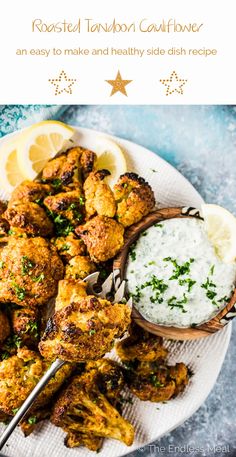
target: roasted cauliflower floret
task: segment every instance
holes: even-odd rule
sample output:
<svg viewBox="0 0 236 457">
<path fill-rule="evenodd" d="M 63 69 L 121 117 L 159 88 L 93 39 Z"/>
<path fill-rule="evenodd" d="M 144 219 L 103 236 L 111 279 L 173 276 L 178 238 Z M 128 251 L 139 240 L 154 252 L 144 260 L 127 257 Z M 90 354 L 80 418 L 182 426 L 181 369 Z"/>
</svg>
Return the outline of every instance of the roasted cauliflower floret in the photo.
<svg viewBox="0 0 236 457">
<path fill-rule="evenodd" d="M 125 385 L 125 382 L 122 367 L 118 363 L 113 360 L 107 358 L 103 358 L 95 361 L 91 361 L 86 364 L 86 370 L 97 369 L 97 384 L 100 390 L 108 399 L 110 403 L 114 406 L 120 405 L 121 393 Z"/>
<path fill-rule="evenodd" d="M 46 237 L 52 234 L 53 230 L 53 225 L 46 213 L 44 209 L 37 204 L 32 202 L 16 202 L 8 207 L 3 216 L 9 223 L 14 232 L 15 227 L 16 228 L 30 236 L 41 236 Z"/>
<path fill-rule="evenodd" d="M 4 213 L 7 207 L 7 202 L 0 200 L 0 216 Z"/>
<path fill-rule="evenodd" d="M 95 265 L 88 256 L 76 256 L 71 259 L 66 267 L 65 274 L 65 278 L 79 279 L 83 279 L 87 277 L 90 274 L 96 271 L 96 269 Z"/>
<path fill-rule="evenodd" d="M 98 437 L 89 433 L 83 433 L 71 431 L 69 430 L 66 437 L 64 442 L 66 447 L 71 448 L 82 446 L 87 447 L 89 450 L 98 452 L 101 448 L 102 446 L 103 438 Z"/>
<path fill-rule="evenodd" d="M 1 362 L 0 363 L 0 409 L 10 415 L 14 415 L 16 411 L 22 404 L 29 394 L 33 389 L 44 373 L 49 367 L 49 363 L 41 358 L 39 354 L 26 348 L 20 348 L 16 354 Z M 32 407 L 31 412 L 47 404 L 55 392 L 60 388 L 64 381 L 72 371 L 72 366 L 69 364 L 65 364 L 49 382 L 42 392 L 40 394 Z"/>
<path fill-rule="evenodd" d="M 167 401 L 183 390 L 188 383 L 188 368 L 182 363 L 177 364 L 173 367 L 166 365 L 159 365 L 156 363 L 138 362 L 127 369 L 126 378 L 129 388 L 133 394 L 141 400 L 145 401 L 160 402 Z"/>
<path fill-rule="evenodd" d="M 96 156 L 94 152 L 91 151 L 78 146 L 73 148 L 69 150 L 65 153 L 54 159 L 53 159 L 46 164 L 42 172 L 42 179 L 51 183 L 58 188 L 59 187 L 65 185 L 70 185 L 81 186 L 82 182 L 93 169 L 94 161 Z"/>
<path fill-rule="evenodd" d="M 37 346 L 38 341 L 39 337 L 39 312 L 37 308 L 26 308 L 22 307 L 16 308 L 14 307 L 11 311 L 11 319 L 12 327 L 14 334 L 18 336 L 23 345 L 32 346 Z"/>
<path fill-rule="evenodd" d="M 103 216 L 96 216 L 85 224 L 76 228 L 76 234 L 83 240 L 87 247 L 87 249 L 92 260 L 96 262 L 104 262 L 114 257 L 119 251 L 122 247 L 124 243 L 124 229 L 122 225 L 113 219 Z"/>
<path fill-rule="evenodd" d="M 8 234 L 8 233 L 10 226 L 7 220 L 2 217 L 3 213 L 6 211 L 7 207 L 7 203 L 3 201 L 0 200 L 0 238 L 6 237 Z"/>
<path fill-rule="evenodd" d="M 80 189 L 78 188 L 75 190 L 64 192 L 59 193 L 55 195 L 46 197 L 44 200 L 44 204 L 47 208 L 52 214 L 53 218 L 56 223 L 60 223 L 60 217 L 70 222 L 74 226 L 75 226 L 82 222 L 84 217 L 84 199 Z"/>
<path fill-rule="evenodd" d="M 132 324 L 131 328 L 131 332 L 130 336 L 124 339 L 116 344 L 116 351 L 121 360 L 124 362 L 135 360 L 150 362 L 161 360 L 165 359 L 168 353 L 167 349 L 163 347 L 163 342 L 162 338 L 155 335 L 151 334 L 140 327 L 138 325 Z"/>
<path fill-rule="evenodd" d="M 103 181 L 106 176 L 110 175 L 110 172 L 107 170 L 101 170 L 90 173 L 84 184 L 85 202 L 86 215 L 88 219 L 89 218 L 96 214 L 103 216 L 114 217 L 116 210 L 116 205 L 113 193 L 108 184 Z"/>
<path fill-rule="evenodd" d="M 5 342 L 3 341 L 7 339 L 6 338 L 10 335 L 10 327 L 8 319 L 5 313 L 1 310 L 0 311 L 0 343 Z"/>
<path fill-rule="evenodd" d="M 102 438 L 111 438 L 119 440 L 129 446 L 133 443 L 134 435 L 134 430 L 132 425 L 120 415 L 116 408 L 110 404 L 106 396 L 100 389 L 98 385 L 98 379 L 99 373 L 96 368 L 87 371 L 79 376 L 75 376 L 70 384 L 60 396 L 53 409 L 51 420 L 56 426 L 62 427 L 64 431 L 82 434 L 86 436 L 94 436 Z M 78 445 L 86 444 L 86 440 L 82 441 L 80 435 L 78 435 Z M 74 441 L 76 439 L 74 434 Z"/>
<path fill-rule="evenodd" d="M 56 295 L 57 291 L 58 281 L 63 278 L 64 270 L 64 266 L 56 251 L 56 248 L 45 239 L 38 237 L 28 239 L 9 237 L 8 244 L 1 249 L 0 258 L 2 266 L 0 270 L 0 301 L 5 302 L 12 302 L 25 307 L 29 307 L 44 304 L 52 297 Z"/>
<path fill-rule="evenodd" d="M 76 256 L 81 256 L 86 254 L 86 247 L 83 241 L 76 236 L 72 233 L 69 234 L 69 235 L 65 237 L 61 237 L 53 238 L 51 241 L 55 246 L 60 256 L 66 262 L 67 262 L 71 259 Z"/>
<path fill-rule="evenodd" d="M 115 339 L 122 336 L 130 323 L 130 308 L 126 305 L 117 303 L 113 304 L 110 301 L 90 295 L 84 297 L 76 294 L 76 289 L 79 285 L 73 284 L 73 280 L 69 280 L 69 287 L 66 279 L 60 283 L 59 294 L 56 300 L 56 311 L 53 317 L 49 321 L 39 346 L 40 351 L 43 356 L 48 359 L 54 359 L 57 357 L 67 361 L 81 362 L 101 358 L 106 352 L 110 351 L 114 343 Z M 60 293 L 64 288 L 65 283 L 65 288 L 71 287 L 70 302 L 68 305 L 68 295 L 65 299 L 65 305 L 63 308 Z M 61 293 L 65 296 L 64 292 Z"/>
<path fill-rule="evenodd" d="M 16 202 L 20 202 L 24 203 L 29 202 L 33 202 L 39 204 L 43 203 L 43 199 L 53 191 L 53 189 L 50 185 L 46 184 L 44 184 L 33 181 L 25 180 L 27 181 L 24 181 L 15 188 L 12 193 L 10 198 L 9 205 L 11 206 Z"/>
<path fill-rule="evenodd" d="M 117 210 L 116 215 L 119 222 L 125 227 L 127 227 L 133 224 L 138 222 L 153 209 L 155 205 L 155 201 L 154 194 L 149 184 L 145 180 L 134 173 L 124 173 L 119 179 L 117 183 L 114 187 L 114 195 L 117 206 Z"/>
</svg>

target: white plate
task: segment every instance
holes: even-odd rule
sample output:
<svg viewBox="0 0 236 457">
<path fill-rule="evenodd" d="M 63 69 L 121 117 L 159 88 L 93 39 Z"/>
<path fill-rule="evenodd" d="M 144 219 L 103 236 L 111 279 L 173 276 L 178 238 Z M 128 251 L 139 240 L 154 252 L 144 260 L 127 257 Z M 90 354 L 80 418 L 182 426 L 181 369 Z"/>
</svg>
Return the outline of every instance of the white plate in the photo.
<svg viewBox="0 0 236 457">
<path fill-rule="evenodd" d="M 142 402 L 135 398 L 133 405 L 127 404 L 124 410 L 124 415 L 135 426 L 136 436 L 134 444 L 129 448 L 115 440 L 105 440 L 103 447 L 98 456 L 103 457 L 120 457 L 161 437 L 181 424 L 193 414 L 205 400 L 213 387 L 222 365 L 229 343 L 231 332 L 231 325 L 228 325 L 225 329 L 214 335 L 196 341 L 174 342 L 167 341 L 166 346 L 170 349 L 169 362 L 174 363 L 182 361 L 187 364 L 193 373 L 188 386 L 181 395 L 165 404 L 157 404 L 149 402 Z M 202 203 L 202 198 L 189 182 L 174 168 L 154 153 L 136 144 L 118 138 L 114 138 L 125 149 L 129 170 L 135 171 L 146 179 L 151 184 L 160 207 L 184 205 L 197 207 Z M 83 457 L 92 456 L 91 452 L 84 448 L 67 449 L 63 444 L 64 432 L 45 421 L 38 427 L 37 431 L 25 439 L 19 430 L 15 431 L 4 450 L 4 454 L 10 457 L 63 457 L 71 457 L 79 455 Z M 96 150 L 96 143 L 99 138 L 107 135 L 88 129 L 77 128 L 79 141 L 82 146 Z"/>
</svg>

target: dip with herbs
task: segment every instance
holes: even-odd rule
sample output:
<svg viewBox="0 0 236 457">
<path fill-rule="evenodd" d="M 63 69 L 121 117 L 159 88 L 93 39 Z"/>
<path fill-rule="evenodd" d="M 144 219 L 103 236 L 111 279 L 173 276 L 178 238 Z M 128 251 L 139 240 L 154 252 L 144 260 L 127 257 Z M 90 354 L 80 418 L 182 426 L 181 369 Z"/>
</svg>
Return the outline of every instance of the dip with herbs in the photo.
<svg viewBox="0 0 236 457">
<path fill-rule="evenodd" d="M 136 308 L 146 319 L 154 323 L 178 327 L 190 327 L 208 321 L 221 310 L 230 299 L 235 286 L 236 272 L 236 264 L 224 264 L 217 256 L 206 234 L 203 221 L 192 218 L 181 219 L 177 218 L 163 221 L 154 225 L 141 234 L 138 240 L 130 249 L 126 274 L 129 293 L 133 297 L 133 301 Z"/>
</svg>

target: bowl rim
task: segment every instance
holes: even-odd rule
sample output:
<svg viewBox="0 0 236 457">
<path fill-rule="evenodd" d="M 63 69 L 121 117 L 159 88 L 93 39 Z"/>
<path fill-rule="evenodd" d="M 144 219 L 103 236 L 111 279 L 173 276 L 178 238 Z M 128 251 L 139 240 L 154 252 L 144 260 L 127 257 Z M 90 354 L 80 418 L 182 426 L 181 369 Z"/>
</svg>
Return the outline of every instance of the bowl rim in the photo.
<svg viewBox="0 0 236 457">
<path fill-rule="evenodd" d="M 133 304 L 132 315 L 133 319 L 142 327 L 153 333 L 163 336 L 171 337 L 177 339 L 193 339 L 209 335 L 221 329 L 232 319 L 236 316 L 236 286 L 230 300 L 216 315 L 204 323 L 188 327 L 176 327 L 153 323 L 142 316 Z M 150 213 L 137 223 L 129 227 L 125 233 L 125 241 L 123 247 L 120 252 L 113 261 L 113 271 L 115 275 L 115 286 L 118 287 L 120 283 L 125 277 L 126 263 L 130 246 L 135 242 L 142 232 L 156 223 L 165 220 L 177 218 L 196 218 L 203 221 L 203 219 L 198 208 L 177 206 L 179 207 L 172 207 L 157 209 Z"/>
</svg>

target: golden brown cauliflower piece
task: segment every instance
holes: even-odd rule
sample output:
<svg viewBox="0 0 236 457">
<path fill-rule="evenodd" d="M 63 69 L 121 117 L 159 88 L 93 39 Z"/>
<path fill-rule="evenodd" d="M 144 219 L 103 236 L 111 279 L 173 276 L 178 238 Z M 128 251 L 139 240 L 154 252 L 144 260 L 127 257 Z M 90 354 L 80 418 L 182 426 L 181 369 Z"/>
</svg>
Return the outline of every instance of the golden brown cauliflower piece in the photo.
<svg viewBox="0 0 236 457">
<path fill-rule="evenodd" d="M 134 430 L 132 425 L 120 415 L 118 411 L 108 400 L 106 395 L 101 388 L 101 372 L 95 367 L 78 376 L 75 376 L 70 384 L 59 397 L 53 409 L 51 420 L 54 425 L 61 427 L 69 434 L 67 445 L 75 444 L 77 439 L 77 445 L 85 445 L 90 448 L 98 448 L 100 443 L 88 442 L 85 437 L 113 438 L 122 441 L 128 446 L 133 443 L 134 435 Z M 74 435 L 72 441 L 71 431 Z"/>
<path fill-rule="evenodd" d="M 76 432 L 69 430 L 66 437 L 64 441 L 66 447 L 71 448 L 83 446 L 89 449 L 89 450 L 98 452 L 101 448 L 102 446 L 103 438 L 101 438 L 91 434 L 90 432 L 86 434 L 87 433 Z"/>
<path fill-rule="evenodd" d="M 158 365 L 157 363 L 137 362 L 130 366 L 126 374 L 126 379 L 129 388 L 133 394 L 137 396 L 141 400 L 145 401 L 160 402 L 167 401 L 183 390 L 188 383 L 188 368 L 182 363 L 178 363 L 173 367 L 166 365 Z"/>
<path fill-rule="evenodd" d="M 44 373 L 49 367 L 49 363 L 41 358 L 39 354 L 26 348 L 20 348 L 16 354 L 1 362 L 0 363 L 0 409 L 10 415 L 14 415 L 17 409 L 19 408 L 38 382 Z M 69 364 L 65 364 L 50 381 L 41 393 L 35 402 L 31 410 L 31 412 L 42 406 L 46 405 L 56 391 L 60 388 L 64 381 L 72 372 L 72 366 Z"/>
<path fill-rule="evenodd" d="M 44 304 L 52 297 L 56 295 L 58 282 L 63 277 L 64 269 L 63 264 L 56 251 L 56 248 L 45 239 L 38 237 L 26 239 L 10 237 L 7 245 L 2 248 L 0 255 L 0 259 L 2 266 L 0 270 L 0 301 L 5 302 L 12 302 L 25 307 L 30 307 Z"/>
<path fill-rule="evenodd" d="M 163 347 L 163 342 L 162 338 L 155 335 L 151 334 L 143 329 L 137 325 L 133 323 L 131 327 L 131 332 L 130 336 L 124 339 L 116 344 L 116 351 L 121 360 L 124 362 L 135 360 L 150 362 L 161 360 L 165 359 L 168 353 L 167 349 Z"/>
<path fill-rule="evenodd" d="M 0 200 L 0 215 L 2 215 L 5 211 L 7 207 L 7 202 Z"/>
<path fill-rule="evenodd" d="M 96 269 L 95 265 L 88 256 L 74 256 L 69 262 L 67 266 L 66 264 L 65 277 L 67 279 L 71 278 L 74 279 L 83 279 L 87 277 L 90 274 L 96 271 Z"/>
<path fill-rule="evenodd" d="M 46 237 L 52 234 L 53 230 L 53 225 L 46 213 L 44 209 L 37 204 L 32 202 L 20 203 L 22 202 L 16 202 L 8 207 L 3 216 L 9 223 L 14 232 L 15 227 L 16 228 L 30 236 L 41 236 Z"/>
<path fill-rule="evenodd" d="M 68 221 L 74 226 L 75 226 L 82 222 L 84 218 L 84 199 L 81 191 L 78 187 L 77 189 L 70 191 L 65 192 L 61 192 L 55 195 L 49 196 L 44 199 L 44 204 L 51 213 L 52 211 L 54 221 L 57 223 L 57 219 L 54 217 L 58 216 Z"/>
<path fill-rule="evenodd" d="M 5 241 L 5 237 L 7 237 L 8 233 L 10 227 L 8 221 L 2 217 L 3 213 L 6 211 L 7 207 L 7 203 L 5 201 L 1 201 L 0 199 L 0 237 L 1 241 Z"/>
<path fill-rule="evenodd" d="M 55 246 L 60 256 L 66 262 L 67 262 L 71 259 L 76 256 L 81 256 L 86 254 L 86 247 L 83 241 L 76 236 L 72 233 L 69 234 L 69 235 L 65 237 L 61 237 L 53 238 L 51 241 Z"/>
<path fill-rule="evenodd" d="M 96 216 L 90 220 L 82 226 L 77 227 L 75 231 L 78 236 L 81 237 L 87 247 L 87 249 L 92 260 L 96 262 L 104 262 L 114 257 L 119 251 L 122 247 L 124 243 L 124 229 L 122 225 L 113 219 L 103 216 Z"/>
<path fill-rule="evenodd" d="M 149 184 L 145 180 L 134 173 L 124 173 L 119 179 L 117 183 L 114 187 L 114 195 L 117 205 L 117 210 L 116 215 L 119 222 L 125 227 L 127 227 L 133 224 L 138 222 L 154 208 L 155 204 L 155 199 L 154 194 Z"/>
<path fill-rule="evenodd" d="M 2 343 L 10 334 L 10 327 L 8 319 L 5 313 L 1 310 L 0 311 L 0 343 Z"/>
<path fill-rule="evenodd" d="M 44 198 L 48 195 L 53 191 L 53 188 L 49 185 L 36 182 L 35 181 L 25 180 L 14 189 L 11 195 L 10 202 L 9 200 L 9 205 L 11 206 L 16 202 L 20 202 L 24 203 L 29 202 L 33 202 L 39 204 L 41 204 Z"/>
<path fill-rule="evenodd" d="M 113 360 L 107 358 L 104 358 L 94 361 L 87 362 L 86 366 L 86 370 L 97 369 L 97 384 L 100 390 L 107 398 L 112 405 L 116 406 L 120 404 L 121 396 L 121 392 L 125 386 L 125 382 L 122 367 L 118 363 Z"/>
<path fill-rule="evenodd" d="M 46 359 L 54 359 L 57 357 L 67 361 L 82 362 L 100 358 L 107 352 L 111 350 L 115 340 L 123 335 L 130 323 L 130 318 L 131 310 L 127 305 L 118 303 L 112 304 L 110 301 L 90 295 L 83 297 L 76 293 L 77 288 L 76 281 L 70 280 L 65 280 L 60 282 L 59 293 L 56 302 L 56 312 L 48 322 L 45 332 L 39 345 L 40 352 Z M 70 302 L 68 305 L 68 295 L 65 299 L 65 307 L 62 306 L 62 300 L 60 293 L 64 288 L 71 287 Z M 62 291 L 63 297 L 65 297 L 64 291 Z"/>
<path fill-rule="evenodd" d="M 39 312 L 37 308 L 30 308 L 22 307 L 16 308 L 14 307 L 11 311 L 11 319 L 12 327 L 14 334 L 18 336 L 23 345 L 32 346 L 34 347 L 37 346 L 39 337 Z"/>
<path fill-rule="evenodd" d="M 92 216 L 96 214 L 109 217 L 114 217 L 116 210 L 116 205 L 113 193 L 108 184 L 103 181 L 106 176 L 110 175 L 110 172 L 107 170 L 101 170 L 90 173 L 88 177 L 84 183 L 85 203 L 86 215 L 88 219 Z"/>
<path fill-rule="evenodd" d="M 70 185 L 81 186 L 83 179 L 87 177 L 88 173 L 92 171 L 96 154 L 91 151 L 78 146 L 70 149 L 65 153 L 62 154 L 58 157 L 48 162 L 45 166 L 42 172 L 42 179 L 51 182 L 54 186 L 56 183 L 57 189 L 60 185 Z"/>
</svg>

